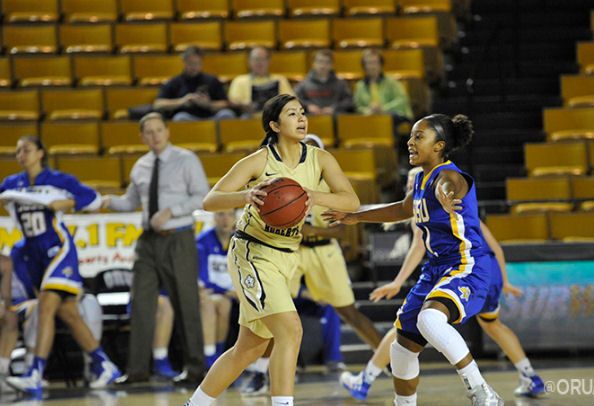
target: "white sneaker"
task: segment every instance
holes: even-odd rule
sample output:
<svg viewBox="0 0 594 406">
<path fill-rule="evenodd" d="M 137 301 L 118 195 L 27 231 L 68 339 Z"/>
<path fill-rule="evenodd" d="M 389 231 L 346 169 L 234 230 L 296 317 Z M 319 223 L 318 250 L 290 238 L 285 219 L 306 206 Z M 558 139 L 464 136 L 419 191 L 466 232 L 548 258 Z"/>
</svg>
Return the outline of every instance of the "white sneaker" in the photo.
<svg viewBox="0 0 594 406">
<path fill-rule="evenodd" d="M 41 378 L 37 369 L 34 369 L 31 371 L 31 375 L 21 376 L 20 377 L 12 376 L 6 378 L 6 382 L 11 386 L 17 390 L 38 396 L 42 395 Z"/>
<path fill-rule="evenodd" d="M 351 396 L 357 399 L 361 400 L 365 400 L 367 396 L 371 383 L 365 381 L 364 376 L 364 371 L 360 372 L 359 374 L 355 375 L 345 370 L 340 376 L 339 380 L 342 386 L 350 392 Z"/>
<path fill-rule="evenodd" d="M 467 395 L 471 400 L 473 406 L 504 406 L 504 401 L 485 381 L 484 383 L 476 387 L 470 392 Z"/>
<path fill-rule="evenodd" d="M 100 368 L 97 374 L 97 378 L 88 385 L 92 388 L 101 388 L 105 387 L 116 379 L 121 376 L 121 373 L 117 367 L 110 361 L 101 361 Z"/>
</svg>

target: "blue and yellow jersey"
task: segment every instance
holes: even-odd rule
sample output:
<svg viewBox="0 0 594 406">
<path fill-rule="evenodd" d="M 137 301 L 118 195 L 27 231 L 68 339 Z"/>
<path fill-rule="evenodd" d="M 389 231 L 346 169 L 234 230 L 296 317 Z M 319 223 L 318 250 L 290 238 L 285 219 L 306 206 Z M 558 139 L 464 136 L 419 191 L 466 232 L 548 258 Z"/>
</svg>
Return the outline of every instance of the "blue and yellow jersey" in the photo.
<svg viewBox="0 0 594 406">
<path fill-rule="evenodd" d="M 212 289 L 214 293 L 224 293 L 229 290 L 234 290 L 231 278 L 228 271 L 227 258 L 228 246 L 224 246 L 218 238 L 214 227 L 201 233 L 196 240 L 199 264 L 199 280 L 203 282 L 205 288 Z"/>
<path fill-rule="evenodd" d="M 416 175 L 413 199 L 414 222 L 422 231 L 427 254 L 431 262 L 465 264 L 471 261 L 473 256 L 488 252 L 480 227 L 476 194 L 475 183 L 471 176 L 463 172 L 449 160 L 435 167 L 427 174 L 422 172 Z M 446 169 L 459 172 L 468 182 L 469 190 L 462 200 L 462 209 L 452 214 L 446 212 L 436 197 L 433 183 L 441 171 Z"/>
<path fill-rule="evenodd" d="M 34 184 L 30 184 L 26 171 L 5 178 L 0 187 L 0 192 L 12 190 L 28 195 L 42 194 L 51 196 L 54 200 L 73 199 L 75 203 L 75 210 L 90 209 L 96 209 L 100 207 L 101 201 L 99 194 L 92 189 L 80 183 L 74 176 L 50 169 L 45 167 L 36 177 Z M 28 239 L 41 239 L 59 237 L 62 233 L 59 228 L 65 229 L 62 223 L 62 213 L 51 210 L 45 206 L 39 204 L 14 201 L 6 205 L 9 213 L 22 232 L 24 237 Z"/>
<path fill-rule="evenodd" d="M 304 188 L 315 190 L 321 177 L 321 169 L 318 160 L 318 154 L 319 148 L 302 143 L 302 153 L 298 165 L 294 168 L 289 168 L 282 160 L 274 144 L 267 146 L 267 161 L 264 169 L 259 177 L 249 182 L 246 188 L 251 188 L 259 183 L 272 178 L 285 177 L 295 180 Z M 267 244 L 275 247 L 294 251 L 298 249 L 301 238 L 301 229 L 304 219 L 298 224 L 293 227 L 283 229 L 279 229 L 266 225 L 260 217 L 256 209 L 251 205 L 247 205 L 237 225 L 237 229 Z"/>
</svg>

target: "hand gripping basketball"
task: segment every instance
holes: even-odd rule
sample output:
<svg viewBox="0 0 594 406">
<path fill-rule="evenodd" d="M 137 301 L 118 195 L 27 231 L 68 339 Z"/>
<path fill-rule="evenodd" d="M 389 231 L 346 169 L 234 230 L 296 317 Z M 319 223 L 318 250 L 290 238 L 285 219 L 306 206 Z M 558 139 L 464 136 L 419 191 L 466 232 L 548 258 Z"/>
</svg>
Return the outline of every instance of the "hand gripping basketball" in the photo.
<svg viewBox="0 0 594 406">
<path fill-rule="evenodd" d="M 289 178 L 282 177 L 273 179 L 270 184 L 262 188 L 268 195 L 264 198 L 264 202 L 260 209 L 260 216 L 267 225 L 277 228 L 288 228 L 294 226 L 300 222 L 307 213 L 307 204 L 308 196 L 306 191 L 301 187 L 299 183 Z"/>
</svg>

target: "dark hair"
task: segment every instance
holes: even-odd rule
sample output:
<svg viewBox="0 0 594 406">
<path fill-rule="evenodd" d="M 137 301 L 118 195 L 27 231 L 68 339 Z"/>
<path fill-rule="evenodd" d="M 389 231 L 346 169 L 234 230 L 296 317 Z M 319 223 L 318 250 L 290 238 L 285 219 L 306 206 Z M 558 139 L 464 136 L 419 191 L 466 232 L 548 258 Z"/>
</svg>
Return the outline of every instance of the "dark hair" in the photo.
<svg viewBox="0 0 594 406">
<path fill-rule="evenodd" d="M 459 114 L 450 119 L 449 116 L 442 114 L 432 114 L 421 119 L 428 122 L 434 130 L 436 134 L 436 141 L 445 141 L 445 146 L 441 154 L 444 159 L 447 159 L 452 152 L 465 146 L 470 142 L 474 133 L 472 123 L 466 115 Z"/>
<path fill-rule="evenodd" d="M 45 168 L 49 166 L 48 159 L 48 154 L 47 150 L 42 142 L 40 137 L 39 136 L 31 135 L 25 135 L 20 137 L 18 141 L 26 141 L 31 143 L 35 145 L 38 149 L 43 151 L 45 153 L 44 154 L 41 160 L 41 164 L 43 168 Z"/>
<path fill-rule="evenodd" d="M 264 105 L 262 115 L 262 124 L 266 135 L 260 146 L 260 147 L 272 144 L 276 144 L 278 141 L 278 134 L 270 126 L 270 121 L 278 122 L 280 114 L 285 105 L 294 100 L 298 101 L 302 105 L 304 104 L 295 96 L 287 94 L 280 94 L 268 100 Z"/>
<path fill-rule="evenodd" d="M 194 45 L 190 45 L 184 50 L 182 54 L 182 58 L 185 62 L 190 56 L 197 56 L 201 58 L 203 58 L 204 54 L 204 51 L 199 47 Z"/>
<path fill-rule="evenodd" d="M 316 51 L 314 54 L 314 59 L 318 56 L 322 56 L 328 58 L 332 63 L 334 60 L 334 59 L 332 51 L 328 49 L 323 49 Z"/>
<path fill-rule="evenodd" d="M 364 70 L 365 68 L 365 59 L 371 56 L 377 56 L 379 59 L 380 64 L 383 68 L 384 63 L 384 59 L 383 55 L 380 50 L 369 48 L 365 49 L 362 53 L 361 60 L 361 64 Z"/>
</svg>

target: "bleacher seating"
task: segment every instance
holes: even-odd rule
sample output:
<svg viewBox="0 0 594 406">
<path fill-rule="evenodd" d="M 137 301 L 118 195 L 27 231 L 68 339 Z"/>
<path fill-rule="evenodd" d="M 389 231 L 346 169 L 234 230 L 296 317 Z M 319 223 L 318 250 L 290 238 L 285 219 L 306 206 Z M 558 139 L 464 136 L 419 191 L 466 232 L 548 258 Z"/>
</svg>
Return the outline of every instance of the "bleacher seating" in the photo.
<svg viewBox="0 0 594 406">
<path fill-rule="evenodd" d="M 117 20 L 118 14 L 117 0 L 61 0 L 62 10 L 65 22 L 74 23 L 94 23 L 113 22 Z"/>
<path fill-rule="evenodd" d="M 94 155 L 98 154 L 100 141 L 99 138 L 99 127 L 98 122 L 43 122 L 41 125 L 41 137 L 48 151 L 52 155 L 71 155 L 90 154 Z M 104 169 L 96 170 L 101 167 L 96 167 L 95 172 L 100 172 Z"/>
<path fill-rule="evenodd" d="M 10 23 L 23 23 L 54 22 L 58 20 L 59 16 L 59 5 L 58 0 L 2 0 L 2 13 L 6 21 Z"/>
<path fill-rule="evenodd" d="M 16 56 L 12 58 L 13 62 L 13 76 L 17 83 L 22 87 L 55 86 L 68 86 L 72 85 L 72 72 L 70 60 L 68 56 Z"/>
<path fill-rule="evenodd" d="M 42 104 L 42 108 L 47 120 L 57 120 L 72 119 L 76 120 L 99 119 L 103 119 L 104 111 L 103 91 L 96 88 L 94 89 L 86 89 L 66 90 L 60 89 L 56 90 L 52 89 L 44 89 L 41 94 Z"/>
<path fill-rule="evenodd" d="M 113 49 L 113 44 L 112 27 L 108 24 L 94 24 L 90 25 L 70 24 L 62 24 L 59 28 L 59 43 L 64 53 L 110 53 Z"/>
<path fill-rule="evenodd" d="M 525 145 L 525 163 L 530 176 L 559 175 L 583 175 L 589 173 L 589 167 L 587 151 L 587 147 L 585 142 L 565 142 L 561 143 L 529 143 Z"/>
<path fill-rule="evenodd" d="M 39 130 L 36 123 L 16 123 L 4 123 L 0 124 L 0 155 L 13 157 L 16 153 L 16 144 L 21 137 L 25 135 L 38 135 Z"/>
</svg>

